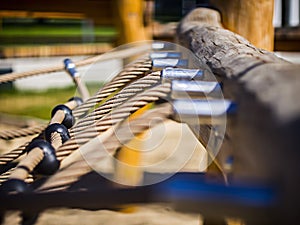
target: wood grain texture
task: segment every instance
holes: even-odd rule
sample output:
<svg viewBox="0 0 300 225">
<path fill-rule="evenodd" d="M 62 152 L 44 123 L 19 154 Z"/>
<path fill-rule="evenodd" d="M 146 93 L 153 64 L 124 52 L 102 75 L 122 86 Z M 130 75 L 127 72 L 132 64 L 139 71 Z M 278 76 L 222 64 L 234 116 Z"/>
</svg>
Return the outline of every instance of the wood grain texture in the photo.
<svg viewBox="0 0 300 225">
<path fill-rule="evenodd" d="M 143 0 L 137 0 L 133 1 L 129 0 L 114 0 L 115 6 L 115 16 L 116 26 L 117 26 L 119 33 L 119 44 L 124 44 L 132 42 L 147 40 L 145 29 L 143 23 Z"/>
<path fill-rule="evenodd" d="M 300 184 L 300 176 L 298 172 L 300 168 L 299 160 L 300 156 L 299 148 L 300 120 L 300 104 L 298 99 L 300 87 L 300 66 L 285 61 L 270 52 L 254 47 L 243 37 L 222 28 L 214 21 L 201 21 L 199 14 L 208 13 L 207 9 L 200 8 L 193 11 L 182 20 L 178 28 L 178 34 L 180 43 L 194 52 L 198 58 L 208 65 L 217 76 L 222 80 L 224 97 L 234 100 L 238 105 L 238 112 L 228 120 L 226 132 L 232 143 L 234 161 L 232 183 L 243 181 L 247 183 L 252 182 L 262 183 L 280 189 L 279 200 L 280 204 L 276 206 L 280 213 L 278 217 L 274 214 L 274 218 L 270 218 L 278 224 L 285 224 L 299 218 L 296 208 L 300 206 L 300 196 L 299 192 Z M 210 13 L 218 13 L 210 9 Z"/>
<path fill-rule="evenodd" d="M 93 19 L 95 24 L 108 25 L 113 25 L 113 20 L 112 11 L 115 6 L 113 1 L 108 0 L 94 1 L 87 0 L 67 1 L 63 3 L 58 0 L 45 0 L 41 1 L 29 0 L 13 0 L 9 1 L 2 1 L 0 7 L 0 11 L 8 12 L 13 14 L 11 15 L 33 18 L 31 17 L 41 16 L 53 18 L 68 18 L 72 17 L 79 18 L 84 18 Z"/>
<path fill-rule="evenodd" d="M 274 6 L 274 0 L 226 0 L 228 1 L 220 0 L 211 0 L 212 5 L 214 5 L 221 12 L 222 16 L 222 22 L 224 25 L 224 27 L 247 38 L 250 42 L 256 46 L 270 51 L 273 50 L 274 42 L 273 12 Z"/>
<path fill-rule="evenodd" d="M 226 77 L 239 76 L 245 74 L 248 70 L 265 63 L 283 63 L 283 60 L 277 57 L 272 53 L 255 47 L 247 40 L 241 36 L 221 27 L 219 20 L 216 20 L 218 12 L 213 10 L 202 8 L 198 8 L 184 18 L 178 28 L 179 43 L 193 50 L 200 57 L 202 61 L 210 66 L 213 72 Z M 215 16 L 205 16 L 204 22 L 202 14 L 211 14 Z"/>
</svg>

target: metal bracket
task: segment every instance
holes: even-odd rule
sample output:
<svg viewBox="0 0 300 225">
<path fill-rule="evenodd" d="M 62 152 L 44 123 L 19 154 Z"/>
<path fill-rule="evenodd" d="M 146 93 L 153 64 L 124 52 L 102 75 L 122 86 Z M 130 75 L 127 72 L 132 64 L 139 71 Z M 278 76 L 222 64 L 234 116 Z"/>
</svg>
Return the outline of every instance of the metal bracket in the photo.
<svg viewBox="0 0 300 225">
<path fill-rule="evenodd" d="M 229 100 L 213 99 L 208 100 L 204 99 L 200 100 L 200 99 L 194 100 L 196 99 L 177 99 L 173 101 L 174 119 L 178 121 L 183 122 L 190 124 L 218 124 L 223 121 L 224 117 L 228 114 L 232 114 L 236 112 L 238 106 L 233 102 Z"/>
<path fill-rule="evenodd" d="M 171 96 L 173 99 L 190 98 L 205 98 L 220 97 L 221 95 L 221 86 L 218 82 L 202 81 L 194 81 L 178 80 L 174 80 L 172 81 L 171 82 Z"/>
<path fill-rule="evenodd" d="M 199 69 L 192 69 L 176 68 L 168 67 L 164 69 L 163 69 L 161 73 L 162 82 L 166 81 L 167 80 L 201 80 L 204 78 L 204 74 L 203 70 Z"/>
<path fill-rule="evenodd" d="M 154 52 L 150 53 L 150 58 L 153 59 L 151 60 L 156 59 L 171 58 L 180 59 L 182 55 L 180 52 L 166 52 L 162 51 L 160 52 Z"/>
<path fill-rule="evenodd" d="M 188 67 L 188 60 L 186 59 L 179 59 L 169 58 L 166 58 L 162 59 L 153 59 L 152 62 L 152 70 L 155 71 L 159 71 L 167 67 Z"/>
</svg>

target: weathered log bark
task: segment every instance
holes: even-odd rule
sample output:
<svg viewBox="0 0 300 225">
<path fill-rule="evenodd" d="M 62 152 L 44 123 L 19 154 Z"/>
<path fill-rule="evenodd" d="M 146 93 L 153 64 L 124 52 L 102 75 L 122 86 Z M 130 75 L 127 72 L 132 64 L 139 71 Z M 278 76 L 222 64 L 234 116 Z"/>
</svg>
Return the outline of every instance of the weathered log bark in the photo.
<svg viewBox="0 0 300 225">
<path fill-rule="evenodd" d="M 277 57 L 272 53 L 255 47 L 249 43 L 246 39 L 239 35 L 235 34 L 228 30 L 222 28 L 220 21 L 220 16 L 217 11 L 209 9 L 198 8 L 184 18 L 179 25 L 178 29 L 179 43 L 193 50 L 200 58 L 202 60 L 210 66 L 214 73 L 228 77 L 235 76 L 239 76 L 244 74 L 251 68 L 267 63 L 282 63 L 283 60 Z"/>
<path fill-rule="evenodd" d="M 247 40 L 240 36 L 222 28 L 216 19 L 210 20 L 206 18 L 218 18 L 217 12 L 212 10 L 199 8 L 193 11 L 183 19 L 178 28 L 179 43 L 191 49 L 201 61 L 207 64 L 216 75 L 220 77 L 224 85 L 223 93 L 225 97 L 230 98 L 238 103 L 238 113 L 228 122 L 227 133 L 233 143 L 234 159 L 234 176 L 233 183 L 237 180 L 258 181 L 267 184 L 281 184 L 275 187 L 280 189 L 281 196 L 279 209 L 282 214 L 276 220 L 279 224 L 288 217 L 292 221 L 299 217 L 297 210 L 300 203 L 300 196 L 299 192 L 300 184 L 300 162 L 299 142 L 300 126 L 300 103 L 298 99 L 300 88 L 300 66 L 283 60 L 272 53 L 257 48 L 250 44 Z"/>
</svg>

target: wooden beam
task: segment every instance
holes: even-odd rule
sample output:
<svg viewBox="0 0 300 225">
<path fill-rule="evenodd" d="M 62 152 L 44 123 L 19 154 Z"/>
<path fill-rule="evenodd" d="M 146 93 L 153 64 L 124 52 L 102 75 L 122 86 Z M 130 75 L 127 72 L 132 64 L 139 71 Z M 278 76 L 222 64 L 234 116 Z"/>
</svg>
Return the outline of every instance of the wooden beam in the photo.
<svg viewBox="0 0 300 225">
<path fill-rule="evenodd" d="M 33 46 L 35 45 L 29 46 L 6 46 L 0 47 L 0 56 L 4 58 L 25 57 L 35 57 L 56 56 L 64 56 L 69 55 L 67 56 L 78 55 L 89 55 L 102 54 L 107 52 L 113 49 L 113 45 L 106 43 L 96 43 L 94 44 L 75 44 L 43 45 Z"/>
<path fill-rule="evenodd" d="M 143 23 L 143 0 L 137 0 L 133 1 L 129 0 L 115 0 L 116 14 L 115 18 L 116 20 L 116 25 L 119 31 L 119 44 L 123 44 L 133 42 L 147 40 L 145 29 Z"/>
<path fill-rule="evenodd" d="M 35 12 L 23 11 L 5 10 L 1 10 L 0 13 L 0 18 L 24 18 L 52 18 L 71 19 L 84 19 L 85 17 L 86 16 L 82 13 L 76 13 L 52 12 Z"/>
<path fill-rule="evenodd" d="M 106 25 L 113 25 L 113 1 L 107 0 L 96 1 L 82 0 L 72 1 L 68 0 L 62 3 L 61 1 L 57 0 L 43 0 L 39 1 L 31 0 L 12 0 L 8 1 L 2 1 L 0 5 L 0 11 L 25 11 L 30 14 L 31 13 L 38 12 L 40 13 L 45 12 L 45 13 L 49 12 L 64 13 L 68 14 L 68 13 L 76 15 L 81 13 L 86 18 L 93 19 L 95 24 Z"/>
<path fill-rule="evenodd" d="M 222 22 L 224 27 L 232 31 L 241 35 L 250 41 L 254 45 L 259 48 L 262 48 L 271 51 L 273 50 L 274 42 L 273 12 L 274 6 L 274 0 L 230 0 L 226 1 L 222 0 L 211 0 L 211 3 L 221 12 L 222 16 Z"/>
<path fill-rule="evenodd" d="M 278 193 L 278 205 L 274 206 L 280 213 L 274 213 L 274 223 L 291 223 L 297 218 L 299 213 L 296 209 L 300 207 L 300 196 L 299 192 L 300 186 L 300 165 L 299 160 L 300 156 L 299 145 L 300 123 L 300 104 L 298 99 L 300 87 L 300 66 L 285 61 L 270 52 L 259 49 L 252 45 L 244 38 L 228 30 L 221 28 L 217 20 L 207 20 L 207 18 L 217 18 L 218 11 L 200 8 L 193 11 L 182 20 L 178 28 L 179 43 L 192 50 L 200 60 L 207 64 L 223 83 L 223 93 L 225 97 L 234 100 L 238 105 L 238 113 L 228 120 L 226 133 L 232 143 L 234 162 L 232 183 L 243 181 L 247 183 L 252 182 L 263 183 L 263 185 L 270 185 L 277 190 L 282 190 Z"/>
</svg>

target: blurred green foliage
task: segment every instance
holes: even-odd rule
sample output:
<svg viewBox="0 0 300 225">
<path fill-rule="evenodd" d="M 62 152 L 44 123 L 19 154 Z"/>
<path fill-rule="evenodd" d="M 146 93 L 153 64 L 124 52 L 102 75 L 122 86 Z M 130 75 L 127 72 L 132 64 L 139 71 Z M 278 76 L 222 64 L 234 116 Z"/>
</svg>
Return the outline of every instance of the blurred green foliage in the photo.
<svg viewBox="0 0 300 225">
<path fill-rule="evenodd" d="M 79 96 L 76 91 L 76 87 L 71 86 L 64 88 L 56 88 L 40 91 L 39 92 L 33 91 L 22 91 L 14 89 L 9 90 L 5 89 L 0 89 L 0 113 L 4 113 L 13 115 L 28 116 L 43 119 L 49 120 L 50 118 L 51 111 L 56 105 L 65 103 L 69 99 L 74 96 Z M 88 84 L 88 88 L 90 93 L 94 94 L 104 84 Z"/>
</svg>

